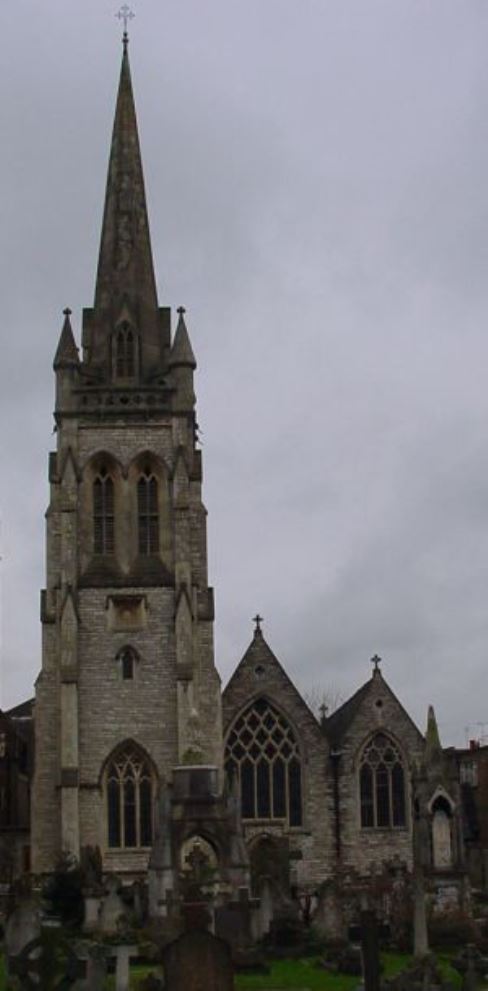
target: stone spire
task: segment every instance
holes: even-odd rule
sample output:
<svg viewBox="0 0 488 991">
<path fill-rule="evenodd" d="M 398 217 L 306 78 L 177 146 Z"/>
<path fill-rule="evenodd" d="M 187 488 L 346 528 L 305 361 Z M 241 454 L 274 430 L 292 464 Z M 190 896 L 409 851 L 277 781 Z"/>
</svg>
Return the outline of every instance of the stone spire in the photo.
<svg viewBox="0 0 488 991">
<path fill-rule="evenodd" d="M 95 311 L 111 311 L 115 317 L 124 300 L 133 312 L 138 324 L 142 326 L 145 312 L 157 310 L 157 299 L 141 156 L 129 61 L 127 40 L 124 35 L 122 63 L 111 146 L 95 295 Z"/>
</svg>

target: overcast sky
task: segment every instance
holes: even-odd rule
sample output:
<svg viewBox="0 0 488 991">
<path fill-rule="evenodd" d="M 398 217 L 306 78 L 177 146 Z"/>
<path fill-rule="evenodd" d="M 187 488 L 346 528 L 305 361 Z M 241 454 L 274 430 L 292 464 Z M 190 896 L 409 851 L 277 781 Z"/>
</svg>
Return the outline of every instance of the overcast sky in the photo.
<svg viewBox="0 0 488 991">
<path fill-rule="evenodd" d="M 429 701 L 435 704 L 444 744 L 465 742 L 465 733 L 487 732 L 488 566 L 488 0 L 134 0 L 130 50 L 161 305 L 185 305 L 197 360 L 198 417 L 203 433 L 205 499 L 209 512 L 210 579 L 216 590 L 216 661 L 226 681 L 252 637 L 252 615 L 262 612 L 266 639 L 299 687 L 323 686 L 346 697 L 370 676 L 370 656 L 382 654 L 384 675 L 422 729 Z M 120 29 L 112 0 L 18 0 L 2 8 L 0 214 L 2 332 L 0 410 L 1 607 L 2 706 L 29 696 L 40 665 L 39 589 L 44 583 L 44 513 L 48 500 L 47 453 L 52 448 L 53 358 L 65 306 L 71 306 L 78 340 L 82 307 L 92 303 L 110 136 L 120 61 Z"/>
</svg>

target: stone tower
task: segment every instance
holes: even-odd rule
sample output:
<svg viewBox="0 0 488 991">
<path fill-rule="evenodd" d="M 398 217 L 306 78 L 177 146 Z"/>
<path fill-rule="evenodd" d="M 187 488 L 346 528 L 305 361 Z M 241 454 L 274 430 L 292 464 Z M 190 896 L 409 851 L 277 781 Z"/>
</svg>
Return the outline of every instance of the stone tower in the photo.
<svg viewBox="0 0 488 991">
<path fill-rule="evenodd" d="M 160 786 L 170 783 L 173 766 L 184 764 L 221 764 L 222 737 L 219 678 L 213 662 L 213 592 L 207 581 L 206 513 L 201 496 L 202 462 L 197 446 L 193 378 L 196 364 L 181 307 L 173 338 L 170 309 L 158 305 L 127 43 L 125 38 L 110 156 L 94 305 L 83 312 L 82 355 L 80 359 L 67 309 L 55 358 L 57 451 L 49 457 L 50 500 L 47 516 L 46 588 L 41 595 L 43 634 L 42 669 L 35 688 L 36 769 L 33 787 L 32 848 L 34 872 L 51 871 L 64 851 L 78 857 L 83 847 L 100 847 L 105 869 L 129 875 L 145 870 L 153 837 L 155 803 Z"/>
</svg>

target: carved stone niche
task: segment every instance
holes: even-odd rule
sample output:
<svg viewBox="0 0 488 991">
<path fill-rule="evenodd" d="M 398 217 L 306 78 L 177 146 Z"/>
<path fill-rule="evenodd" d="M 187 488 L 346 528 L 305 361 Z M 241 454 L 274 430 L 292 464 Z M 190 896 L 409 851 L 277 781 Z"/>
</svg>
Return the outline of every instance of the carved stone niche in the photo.
<svg viewBox="0 0 488 991">
<path fill-rule="evenodd" d="M 133 595 L 115 594 L 107 597 L 106 604 L 108 629 L 113 632 L 117 632 L 132 631 L 144 629 L 147 625 L 148 619 L 148 612 L 147 599 L 145 595 Z"/>
</svg>

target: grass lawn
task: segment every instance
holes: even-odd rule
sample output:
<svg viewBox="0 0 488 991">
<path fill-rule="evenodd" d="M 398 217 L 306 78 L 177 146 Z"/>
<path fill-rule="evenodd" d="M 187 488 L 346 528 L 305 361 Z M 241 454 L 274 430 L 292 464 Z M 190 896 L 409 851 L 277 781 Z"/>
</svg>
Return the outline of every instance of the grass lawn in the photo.
<svg viewBox="0 0 488 991">
<path fill-rule="evenodd" d="M 237 975 L 235 979 L 236 991 L 273 991 L 273 989 L 293 989 L 303 991 L 352 991 L 359 983 L 359 977 L 332 974 L 321 969 L 316 964 L 319 958 L 308 958 L 299 960 L 282 960 L 273 962 L 268 975 Z M 404 969 L 411 961 L 411 957 L 406 955 L 386 953 L 381 955 L 384 968 L 383 975 L 390 977 Z M 448 955 L 442 955 L 438 958 L 445 979 L 450 981 L 456 989 L 461 987 L 461 976 L 451 967 Z M 140 966 L 131 968 L 131 991 L 138 991 L 141 983 L 146 975 L 155 971 L 154 967 Z M 4 962 L 0 955 L 0 991 L 5 991 L 6 985 Z M 108 977 L 105 987 L 107 991 L 115 991 L 115 977 Z"/>
</svg>

